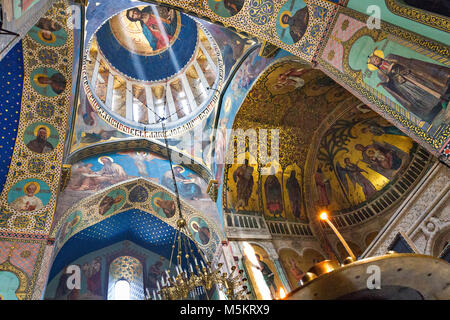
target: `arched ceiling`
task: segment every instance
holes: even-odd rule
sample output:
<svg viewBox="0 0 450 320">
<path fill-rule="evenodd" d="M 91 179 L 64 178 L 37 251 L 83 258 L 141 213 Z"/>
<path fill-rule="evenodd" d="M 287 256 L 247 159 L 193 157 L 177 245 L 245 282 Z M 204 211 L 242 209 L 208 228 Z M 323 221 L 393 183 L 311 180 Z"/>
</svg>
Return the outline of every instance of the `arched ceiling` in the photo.
<svg viewBox="0 0 450 320">
<path fill-rule="evenodd" d="M 153 215 L 137 209 L 130 209 L 130 210 L 113 216 L 79 232 L 67 241 L 58 253 L 54 261 L 49 277 L 51 279 L 69 264 L 77 259 L 89 253 L 106 247 L 121 241 L 128 240 L 146 249 L 170 260 L 172 248 L 173 240 L 178 230 Z M 196 253 L 197 259 L 202 259 L 200 255 Z M 190 240 L 192 247 L 196 245 Z"/>
<path fill-rule="evenodd" d="M 301 62 L 287 58 L 275 63 L 265 70 L 248 93 L 237 114 L 233 126 L 234 131 L 255 129 L 257 134 L 262 129 L 279 131 L 279 160 L 272 158 L 268 166 L 263 163 L 262 152 L 272 149 L 271 142 L 266 146 L 260 140 L 257 149 L 257 153 L 252 153 L 251 139 L 246 142 L 245 156 L 250 162 L 250 167 L 238 163 L 237 158 L 243 159 L 244 155 L 236 153 L 235 146 L 245 141 L 244 135 L 229 141 L 227 152 L 230 160 L 234 156 L 234 164 L 227 164 L 224 173 L 223 204 L 225 211 L 237 213 L 264 214 L 266 219 L 300 221 L 309 219 L 308 215 L 315 215 L 319 208 L 325 208 L 334 214 L 347 213 L 362 207 L 370 212 L 342 224 L 346 226 L 362 222 L 373 215 L 388 210 L 425 169 L 420 169 L 406 182 L 407 187 L 398 189 L 397 182 L 405 173 L 410 176 L 412 159 L 418 158 L 426 162 L 416 144 L 397 128 L 362 104 L 346 90 L 321 72 Z M 263 173 L 262 168 L 272 166 L 278 161 L 280 167 L 269 173 Z"/>
<path fill-rule="evenodd" d="M 287 60 L 282 62 L 275 63 L 262 74 L 247 95 L 238 112 L 232 128 L 236 129 L 278 129 L 280 136 L 280 164 L 284 168 L 291 164 L 296 163 L 300 166 L 304 166 L 307 151 L 310 145 L 312 135 L 326 115 L 334 109 L 337 104 L 352 95 L 324 74 L 319 70 L 312 69 L 310 65 L 293 60 Z"/>
</svg>

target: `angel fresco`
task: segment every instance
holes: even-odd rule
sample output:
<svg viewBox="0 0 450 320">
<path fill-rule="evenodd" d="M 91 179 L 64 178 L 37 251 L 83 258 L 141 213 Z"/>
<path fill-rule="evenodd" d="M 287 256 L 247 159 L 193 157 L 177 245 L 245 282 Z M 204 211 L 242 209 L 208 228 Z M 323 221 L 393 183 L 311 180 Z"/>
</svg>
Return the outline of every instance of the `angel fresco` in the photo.
<svg viewBox="0 0 450 320">
<path fill-rule="evenodd" d="M 282 192 L 281 185 L 278 179 L 275 175 L 269 175 L 264 183 L 264 187 L 266 199 L 266 206 L 268 211 L 275 217 L 280 217 L 283 211 Z"/>
<path fill-rule="evenodd" d="M 401 105 L 427 122 L 431 122 L 440 111 L 447 108 L 450 96 L 450 68 L 427 62 L 394 54 L 388 54 L 385 58 L 382 51 L 376 49 L 369 58 L 369 69 L 376 70 L 381 81 L 376 86 L 381 86 L 398 101 Z"/>
<path fill-rule="evenodd" d="M 362 161 L 368 164 L 371 169 L 375 171 L 389 179 L 392 179 L 396 171 L 400 169 L 404 162 L 403 160 L 406 156 L 405 152 L 390 144 L 385 142 L 383 143 L 372 141 L 372 144 L 365 146 L 359 144 L 355 145 L 355 149 L 362 152 L 363 157 Z"/>
<path fill-rule="evenodd" d="M 254 181 L 253 176 L 253 172 L 254 168 L 250 166 L 248 159 L 245 159 L 245 163 L 238 167 L 233 174 L 233 178 L 236 183 L 237 191 L 237 197 L 236 208 L 243 208 L 247 206 L 252 193 Z"/>
<path fill-rule="evenodd" d="M 175 11 L 172 9 L 168 9 L 163 15 L 163 11 L 156 16 L 151 6 L 149 6 L 142 9 L 136 8 L 129 9 L 126 14 L 127 19 L 133 22 L 140 22 L 144 34 L 150 46 L 154 50 L 162 50 L 168 47 L 175 34 L 177 27 L 177 19 L 175 19 Z"/>
<path fill-rule="evenodd" d="M 348 157 L 344 159 L 345 166 L 343 169 L 338 161 L 336 167 L 339 179 L 340 179 L 344 187 L 345 191 L 349 194 L 349 188 L 346 176 L 348 176 L 353 185 L 354 188 L 356 188 L 356 185 L 360 185 L 366 198 L 366 200 L 370 198 L 377 191 L 375 187 L 362 173 L 369 173 L 361 168 L 356 164 L 352 163 Z"/>
<path fill-rule="evenodd" d="M 286 86 L 293 86 L 295 90 L 303 87 L 305 83 L 304 79 L 301 77 L 303 76 L 312 70 L 311 68 L 290 68 L 289 70 L 285 72 L 280 74 L 278 77 L 277 82 L 274 86 L 274 90 L 278 90 Z"/>
</svg>

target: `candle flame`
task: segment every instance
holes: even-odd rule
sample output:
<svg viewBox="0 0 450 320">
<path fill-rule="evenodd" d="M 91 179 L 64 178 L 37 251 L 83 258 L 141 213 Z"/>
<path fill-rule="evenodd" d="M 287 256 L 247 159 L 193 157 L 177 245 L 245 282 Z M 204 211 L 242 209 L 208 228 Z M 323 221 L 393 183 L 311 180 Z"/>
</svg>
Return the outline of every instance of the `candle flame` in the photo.
<svg viewBox="0 0 450 320">
<path fill-rule="evenodd" d="M 328 216 L 327 211 L 326 213 L 325 211 L 320 214 L 320 219 L 323 220 L 327 220 L 328 218 Z"/>
</svg>

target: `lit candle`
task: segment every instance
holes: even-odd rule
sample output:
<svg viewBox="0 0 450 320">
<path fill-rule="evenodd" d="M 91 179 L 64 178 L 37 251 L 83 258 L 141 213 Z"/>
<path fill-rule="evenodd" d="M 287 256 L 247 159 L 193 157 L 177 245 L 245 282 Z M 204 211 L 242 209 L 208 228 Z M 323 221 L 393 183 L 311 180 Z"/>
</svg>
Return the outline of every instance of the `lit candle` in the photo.
<svg viewBox="0 0 450 320">
<path fill-rule="evenodd" d="M 160 285 L 158 279 L 157 281 L 157 287 L 159 291 L 160 289 Z"/>
<path fill-rule="evenodd" d="M 202 268 L 205 268 L 205 266 L 202 260 L 201 259 L 201 264 Z"/>
<path fill-rule="evenodd" d="M 153 296 L 154 300 L 157 300 L 156 293 L 154 289 L 153 291 Z"/>
<path fill-rule="evenodd" d="M 194 258 L 195 262 L 195 265 L 198 266 L 198 263 L 196 258 Z"/>
<path fill-rule="evenodd" d="M 193 273 L 194 273 L 192 264 L 190 264 L 190 272 Z"/>
<path fill-rule="evenodd" d="M 170 276 L 169 277 L 169 273 L 167 269 L 165 270 L 167 271 L 165 271 L 168 279 Z"/>
</svg>

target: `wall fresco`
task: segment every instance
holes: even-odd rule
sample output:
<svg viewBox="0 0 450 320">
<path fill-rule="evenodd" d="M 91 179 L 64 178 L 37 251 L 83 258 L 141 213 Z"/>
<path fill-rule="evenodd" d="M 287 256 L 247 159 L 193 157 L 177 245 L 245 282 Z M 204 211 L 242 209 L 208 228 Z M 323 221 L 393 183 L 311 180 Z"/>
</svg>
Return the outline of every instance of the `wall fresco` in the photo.
<svg viewBox="0 0 450 320">
<path fill-rule="evenodd" d="M 448 103 L 450 95 L 449 77 L 450 73 L 449 48 L 442 44 L 437 43 L 386 23 L 382 23 L 382 29 L 377 31 L 369 29 L 363 24 L 367 16 L 342 8 L 326 44 L 320 55 L 321 68 L 347 84 L 356 95 L 405 132 L 437 155 L 441 152 L 443 158 L 449 157 L 444 148 L 449 144 L 450 127 L 448 109 Z"/>
</svg>

